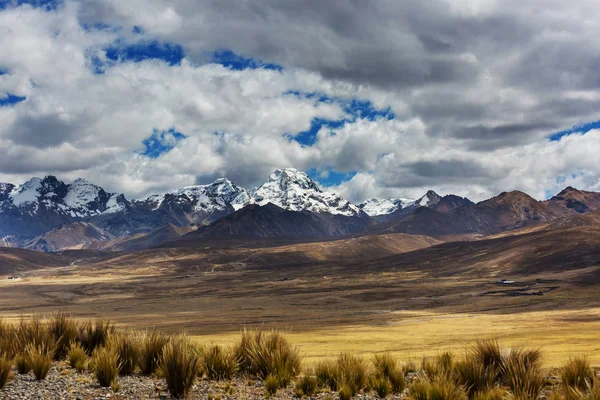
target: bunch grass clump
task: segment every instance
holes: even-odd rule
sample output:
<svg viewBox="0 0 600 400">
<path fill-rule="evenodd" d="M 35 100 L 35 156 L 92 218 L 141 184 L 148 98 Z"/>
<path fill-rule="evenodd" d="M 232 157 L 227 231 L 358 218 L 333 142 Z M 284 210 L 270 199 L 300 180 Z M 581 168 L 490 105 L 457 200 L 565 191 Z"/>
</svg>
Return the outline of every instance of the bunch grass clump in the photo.
<svg viewBox="0 0 600 400">
<path fill-rule="evenodd" d="M 153 374 L 157 371 L 159 362 L 162 356 L 165 347 L 170 340 L 168 336 L 154 330 L 150 331 L 146 331 L 141 337 L 140 340 L 141 344 L 139 360 L 138 360 L 140 369 L 143 375 L 149 376 Z"/>
<path fill-rule="evenodd" d="M 267 376 L 264 382 L 265 389 L 268 397 L 275 395 L 280 386 L 280 385 L 279 381 L 277 377 L 273 375 L 268 375 L 270 376 Z"/>
<path fill-rule="evenodd" d="M 409 392 L 412 400 L 467 400 L 468 396 L 464 388 L 458 385 L 452 380 L 445 377 L 441 377 L 434 379 L 422 376 L 414 381 L 409 387 Z"/>
<path fill-rule="evenodd" d="M 237 374 L 239 366 L 238 365 L 238 360 L 235 352 L 230 349 L 217 345 L 213 345 L 205 353 L 203 359 L 203 368 L 208 378 L 212 380 L 225 380 L 233 378 Z"/>
<path fill-rule="evenodd" d="M 108 342 L 108 346 L 113 348 L 118 355 L 119 373 L 122 376 L 133 375 L 138 365 L 141 351 L 140 350 L 139 337 L 133 333 L 123 333 L 119 334 L 113 334 Z"/>
<path fill-rule="evenodd" d="M 274 331 L 267 332 L 260 330 L 253 331 L 243 330 L 240 343 L 236 346 L 235 353 L 240 365 L 240 371 L 265 380 L 269 376 L 274 376 L 278 379 L 280 387 L 285 387 L 300 373 L 301 359 L 299 352 L 280 332 Z"/>
<path fill-rule="evenodd" d="M 544 387 L 546 382 L 537 365 L 530 365 L 527 359 L 515 357 L 508 359 L 504 367 L 504 375 L 503 379 L 509 388 L 514 398 L 521 400 L 536 400 L 540 395 Z"/>
<path fill-rule="evenodd" d="M 295 384 L 296 389 L 296 393 L 298 397 L 306 396 L 310 397 L 315 394 L 318 386 L 316 377 L 312 376 L 309 371 L 309 374 L 303 376 L 298 379 Z"/>
<path fill-rule="evenodd" d="M 72 368 L 76 369 L 77 372 L 81 373 L 87 370 L 89 360 L 86 352 L 80 344 L 76 342 L 72 342 L 70 348 L 68 352 L 68 359 L 69 363 Z"/>
<path fill-rule="evenodd" d="M 103 347 L 99 347 L 94 351 L 92 359 L 92 368 L 95 376 L 99 383 L 103 387 L 110 387 L 114 389 L 118 387 L 118 379 L 120 367 L 118 354 L 115 349 L 107 346 Z"/>
<path fill-rule="evenodd" d="M 79 327 L 78 340 L 89 355 L 93 354 L 95 350 L 106 345 L 109 337 L 115 333 L 115 328 L 108 320 L 98 319 L 94 322 L 89 322 L 85 323 Z"/>
<path fill-rule="evenodd" d="M 559 369 L 559 374 L 563 388 L 566 391 L 573 390 L 584 391 L 589 387 L 591 387 L 594 381 L 594 373 L 590 365 L 588 358 L 584 356 L 580 357 L 571 358 L 564 366 Z"/>
<path fill-rule="evenodd" d="M 68 314 L 59 312 L 54 314 L 50 319 L 48 323 L 48 327 L 49 333 L 56 344 L 56 348 L 54 358 L 56 361 L 65 359 L 73 342 L 78 338 L 79 331 L 77 322 Z"/>
<path fill-rule="evenodd" d="M 172 338 L 165 347 L 159 363 L 161 375 L 165 378 L 169 392 L 175 399 L 186 399 L 201 366 L 201 362 L 200 358 L 189 342 L 185 337 Z"/>
<path fill-rule="evenodd" d="M 55 347 L 45 342 L 37 343 L 34 342 L 27 345 L 24 351 L 25 362 L 29 368 L 33 373 L 37 380 L 44 380 L 47 376 L 51 368 L 53 362 L 55 351 Z"/>
<path fill-rule="evenodd" d="M 395 359 L 388 353 L 374 355 L 373 359 L 374 375 L 375 379 L 381 381 L 382 379 L 388 381 L 390 385 L 390 393 L 400 394 L 404 391 L 406 384 L 405 372 L 399 365 L 396 359 Z"/>
<path fill-rule="evenodd" d="M 12 360 L 5 354 L 0 353 L 0 389 L 3 389 L 8 382 L 11 376 Z"/>
</svg>

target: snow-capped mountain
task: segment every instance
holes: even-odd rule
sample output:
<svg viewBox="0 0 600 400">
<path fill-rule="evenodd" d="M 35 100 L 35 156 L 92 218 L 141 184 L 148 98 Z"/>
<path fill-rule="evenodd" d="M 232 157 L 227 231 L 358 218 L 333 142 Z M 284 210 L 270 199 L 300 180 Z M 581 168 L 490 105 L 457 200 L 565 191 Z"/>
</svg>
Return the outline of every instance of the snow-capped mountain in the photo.
<svg viewBox="0 0 600 400">
<path fill-rule="evenodd" d="M 45 232 L 59 225 L 76 221 L 108 212 L 117 212 L 127 206 L 127 200 L 121 195 L 108 193 L 101 188 L 82 179 L 77 180 L 70 184 L 65 183 L 52 176 L 41 178 L 35 177 L 18 186 L 6 183 L 0 184 L 0 237 L 11 235 L 18 237 L 34 236 Z"/>
<path fill-rule="evenodd" d="M 95 243 L 104 236 L 115 238 L 149 233 L 168 225 L 179 227 L 205 226 L 237 212 L 251 204 L 260 207 L 270 204 L 287 211 L 307 213 L 313 216 L 312 228 L 305 231 L 306 236 L 314 234 L 336 236 L 354 233 L 373 223 L 366 213 L 339 195 L 324 191 L 303 172 L 290 168 L 275 171 L 264 184 L 250 192 L 223 178 L 206 185 L 187 186 L 181 189 L 136 200 L 127 200 L 123 194 L 111 193 L 83 179 L 78 179 L 69 184 L 63 182 L 52 176 L 33 178 L 18 186 L 7 183 L 0 183 L 0 238 L 6 238 L 3 243 L 48 243 L 51 233 L 52 243 Z M 59 236 L 65 234 L 89 236 L 61 241 Z M 55 245 L 43 245 L 35 248 L 56 249 Z M 285 213 L 290 221 L 294 218 Z"/>
<path fill-rule="evenodd" d="M 430 189 L 425 195 L 417 199 L 405 198 L 399 198 L 383 199 L 373 198 L 365 201 L 358 206 L 361 209 L 371 217 L 381 217 L 401 212 L 403 210 L 413 210 L 419 207 L 433 207 L 441 201 L 442 197 Z"/>
<path fill-rule="evenodd" d="M 168 210 L 174 210 L 178 209 L 187 214 L 189 221 L 196 224 L 201 225 L 207 224 L 223 216 L 228 215 L 241 208 L 250 202 L 250 197 L 248 193 L 245 189 L 239 187 L 227 179 L 221 178 L 207 185 L 190 186 L 171 192 L 159 195 L 153 195 L 141 200 L 137 200 L 133 202 L 135 207 L 145 207 L 151 211 Z"/>
<path fill-rule="evenodd" d="M 263 185 L 251 192 L 251 196 L 250 203 L 254 203 L 261 206 L 271 203 L 283 209 L 291 211 L 308 211 L 319 214 L 324 213 L 347 216 L 357 216 L 361 214 L 361 210 L 340 195 L 321 190 L 315 182 L 309 178 L 307 174 L 293 168 L 277 169 Z"/>
<path fill-rule="evenodd" d="M 412 206 L 418 201 L 414 199 L 404 198 L 400 198 L 384 199 L 372 198 L 358 205 L 358 207 L 370 216 L 374 216 L 387 215 L 392 213 L 400 209 Z"/>
</svg>

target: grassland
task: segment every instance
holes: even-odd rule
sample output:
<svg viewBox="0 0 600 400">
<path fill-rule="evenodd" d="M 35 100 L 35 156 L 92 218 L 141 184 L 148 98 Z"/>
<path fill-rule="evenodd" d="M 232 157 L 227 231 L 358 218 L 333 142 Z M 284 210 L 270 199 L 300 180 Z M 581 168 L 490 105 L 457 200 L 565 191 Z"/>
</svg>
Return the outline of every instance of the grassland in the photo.
<svg viewBox="0 0 600 400">
<path fill-rule="evenodd" d="M 26 272 L 25 276 L 13 281 L 0 279 L 0 315 L 15 319 L 22 315 L 51 313 L 56 310 L 66 311 L 81 319 L 108 317 L 122 327 L 143 328 L 151 326 L 170 332 L 184 331 L 204 342 L 231 343 L 238 339 L 241 328 L 258 326 L 285 330 L 310 363 L 346 350 L 359 354 L 389 351 L 404 360 L 415 360 L 447 350 L 464 351 L 465 347 L 481 338 L 497 338 L 504 344 L 544 348 L 544 365 L 556 365 L 575 354 L 589 354 L 594 365 L 600 365 L 600 301 L 597 282 L 600 262 L 600 235 L 596 230 L 535 231 L 487 240 L 441 244 L 428 238 L 388 235 L 333 242 L 270 246 L 167 248 L 101 258 L 68 256 L 74 260 L 61 267 L 54 265 Z M 516 280 L 514 285 L 497 284 L 498 279 Z"/>
</svg>

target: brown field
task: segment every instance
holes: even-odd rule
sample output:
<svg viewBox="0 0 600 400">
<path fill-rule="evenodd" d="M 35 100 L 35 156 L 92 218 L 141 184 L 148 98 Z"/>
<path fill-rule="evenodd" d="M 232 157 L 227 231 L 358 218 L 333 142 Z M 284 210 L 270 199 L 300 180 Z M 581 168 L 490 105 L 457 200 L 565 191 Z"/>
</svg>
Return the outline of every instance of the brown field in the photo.
<svg viewBox="0 0 600 400">
<path fill-rule="evenodd" d="M 111 256 L 73 252 L 63 255 L 63 264 L 45 255 L 36 260 L 35 255 L 5 252 L 0 259 L 0 272 L 28 271 L 17 280 L 0 279 L 0 316 L 15 319 L 22 315 L 51 313 L 56 310 L 68 311 L 78 318 L 108 317 L 121 326 L 141 328 L 154 326 L 172 332 L 184 330 L 204 341 L 230 343 L 237 339 L 241 328 L 261 326 L 288 330 L 292 341 L 299 345 L 309 362 L 347 350 L 362 354 L 389 350 L 408 361 L 449 349 L 461 352 L 478 338 L 497 338 L 504 344 L 544 348 L 546 365 L 555 365 L 575 354 L 589 354 L 593 363 L 600 366 L 600 298 L 597 284 L 600 273 L 600 230 L 589 226 L 563 229 L 537 230 L 485 240 L 445 243 L 426 237 L 394 234 L 325 242 L 270 246 L 215 247 L 196 244 L 194 248 L 165 248 Z M 499 279 L 515 280 L 514 284 L 496 285 Z M 32 270 L 27 261 L 41 268 Z"/>
</svg>

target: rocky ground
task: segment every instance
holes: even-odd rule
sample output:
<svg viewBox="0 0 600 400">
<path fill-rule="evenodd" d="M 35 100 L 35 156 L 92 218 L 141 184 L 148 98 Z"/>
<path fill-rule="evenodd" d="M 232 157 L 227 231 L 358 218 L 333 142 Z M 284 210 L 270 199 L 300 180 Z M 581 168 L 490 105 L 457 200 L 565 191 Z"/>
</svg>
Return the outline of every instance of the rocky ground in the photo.
<svg viewBox="0 0 600 400">
<path fill-rule="evenodd" d="M 145 399 L 158 399 L 167 400 L 171 399 L 164 380 L 139 376 L 121 377 L 119 381 L 119 390 L 115 393 L 111 388 L 101 388 L 91 373 L 77 373 L 65 363 L 57 363 L 52 368 L 45 381 L 38 381 L 31 375 L 18 375 L 15 371 L 14 378 L 0 392 L 0 400 L 85 400 L 108 399 L 122 400 Z M 250 400 L 265 399 L 266 393 L 262 382 L 244 379 L 240 379 L 224 382 L 217 382 L 198 379 L 193 388 L 189 399 L 200 400 L 217 400 L 246 399 Z M 270 396 L 271 400 L 295 399 L 293 385 L 287 389 L 278 391 L 275 396 Z M 323 392 L 311 398 L 322 400 L 328 399 L 335 400 L 339 398 L 336 393 Z M 374 394 L 356 397 L 363 400 L 376 399 Z M 393 400 L 401 397 L 388 397 Z"/>
</svg>

